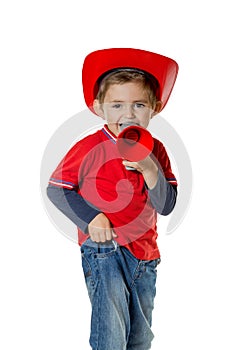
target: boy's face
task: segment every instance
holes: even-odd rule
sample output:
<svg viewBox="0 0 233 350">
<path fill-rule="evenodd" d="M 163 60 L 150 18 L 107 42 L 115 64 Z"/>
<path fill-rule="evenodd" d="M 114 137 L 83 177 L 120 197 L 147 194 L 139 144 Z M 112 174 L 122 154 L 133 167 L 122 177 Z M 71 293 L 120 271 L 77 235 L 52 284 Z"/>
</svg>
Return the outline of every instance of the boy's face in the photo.
<svg viewBox="0 0 233 350">
<path fill-rule="evenodd" d="M 120 125 L 125 123 L 129 123 L 141 126 L 147 128 L 151 118 L 157 113 L 158 113 L 160 104 L 158 103 L 155 109 L 153 109 L 149 101 L 149 97 L 147 91 L 138 83 L 130 82 L 128 83 L 111 85 L 107 91 L 102 105 L 100 105 L 98 100 L 95 100 L 94 107 L 98 114 L 100 116 L 106 120 L 109 128 L 116 136 L 121 132 Z"/>
</svg>

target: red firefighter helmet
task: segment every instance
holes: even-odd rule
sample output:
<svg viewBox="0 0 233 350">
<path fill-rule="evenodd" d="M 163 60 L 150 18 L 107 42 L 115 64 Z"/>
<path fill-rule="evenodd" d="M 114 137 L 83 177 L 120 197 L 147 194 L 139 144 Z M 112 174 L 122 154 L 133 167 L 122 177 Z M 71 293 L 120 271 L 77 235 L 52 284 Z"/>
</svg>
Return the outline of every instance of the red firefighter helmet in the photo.
<svg viewBox="0 0 233 350">
<path fill-rule="evenodd" d="M 84 61 L 82 73 L 83 92 L 85 101 L 88 108 L 94 113 L 93 104 L 99 89 L 99 83 L 102 77 L 114 70 L 131 69 L 139 70 L 152 76 L 157 80 L 159 87 L 156 91 L 156 98 L 162 102 L 161 111 L 165 106 L 169 98 L 176 80 L 178 72 L 178 64 L 172 59 L 162 55 L 144 50 L 131 48 L 112 48 L 108 49 L 98 50 L 87 55 Z"/>
</svg>

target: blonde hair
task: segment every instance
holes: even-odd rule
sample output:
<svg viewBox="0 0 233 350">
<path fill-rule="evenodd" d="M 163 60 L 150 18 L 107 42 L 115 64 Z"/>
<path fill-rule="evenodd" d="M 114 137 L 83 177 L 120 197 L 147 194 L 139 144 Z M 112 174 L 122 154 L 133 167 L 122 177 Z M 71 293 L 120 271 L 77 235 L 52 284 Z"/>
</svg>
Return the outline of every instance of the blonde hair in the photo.
<svg viewBox="0 0 233 350">
<path fill-rule="evenodd" d="M 140 71 L 136 69 L 124 68 L 126 69 L 118 69 L 106 74 L 98 80 L 97 85 L 98 91 L 96 97 L 99 101 L 99 103 L 103 103 L 107 91 L 111 85 L 118 84 L 123 84 L 127 83 L 132 82 L 139 84 L 147 91 L 150 104 L 152 108 L 154 108 L 158 99 L 157 97 L 158 93 L 159 85 L 157 80 L 146 72 Z"/>
</svg>

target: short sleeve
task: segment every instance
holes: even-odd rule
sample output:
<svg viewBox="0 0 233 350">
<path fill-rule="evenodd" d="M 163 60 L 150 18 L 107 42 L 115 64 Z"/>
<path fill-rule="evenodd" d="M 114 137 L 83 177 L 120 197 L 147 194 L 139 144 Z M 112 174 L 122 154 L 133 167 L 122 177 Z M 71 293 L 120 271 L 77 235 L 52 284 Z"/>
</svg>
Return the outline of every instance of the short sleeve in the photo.
<svg viewBox="0 0 233 350">
<path fill-rule="evenodd" d="M 163 173 L 167 181 L 168 182 L 172 185 L 178 186 L 177 181 L 177 180 L 172 170 L 170 160 L 168 156 L 167 152 L 163 144 L 159 141 L 155 139 L 155 144 L 154 148 L 153 153 L 159 163 L 161 170 Z"/>
</svg>

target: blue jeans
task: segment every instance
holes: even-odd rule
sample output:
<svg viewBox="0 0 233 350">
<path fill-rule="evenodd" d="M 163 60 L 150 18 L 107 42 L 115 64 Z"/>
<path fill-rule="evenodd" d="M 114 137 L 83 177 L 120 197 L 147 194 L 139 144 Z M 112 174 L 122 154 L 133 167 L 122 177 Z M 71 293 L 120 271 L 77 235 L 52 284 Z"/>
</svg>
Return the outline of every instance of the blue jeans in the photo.
<svg viewBox="0 0 233 350">
<path fill-rule="evenodd" d="M 126 248 L 118 246 L 114 241 L 103 244 L 94 243 L 89 239 L 81 246 L 82 260 L 82 265 L 89 296 L 92 306 L 90 344 L 93 350 L 147 350 L 151 348 L 151 343 L 154 336 L 151 330 L 152 316 L 152 311 L 154 307 L 154 300 L 156 292 L 156 268 L 161 259 L 149 261 L 141 260 L 136 259 Z"/>
</svg>

